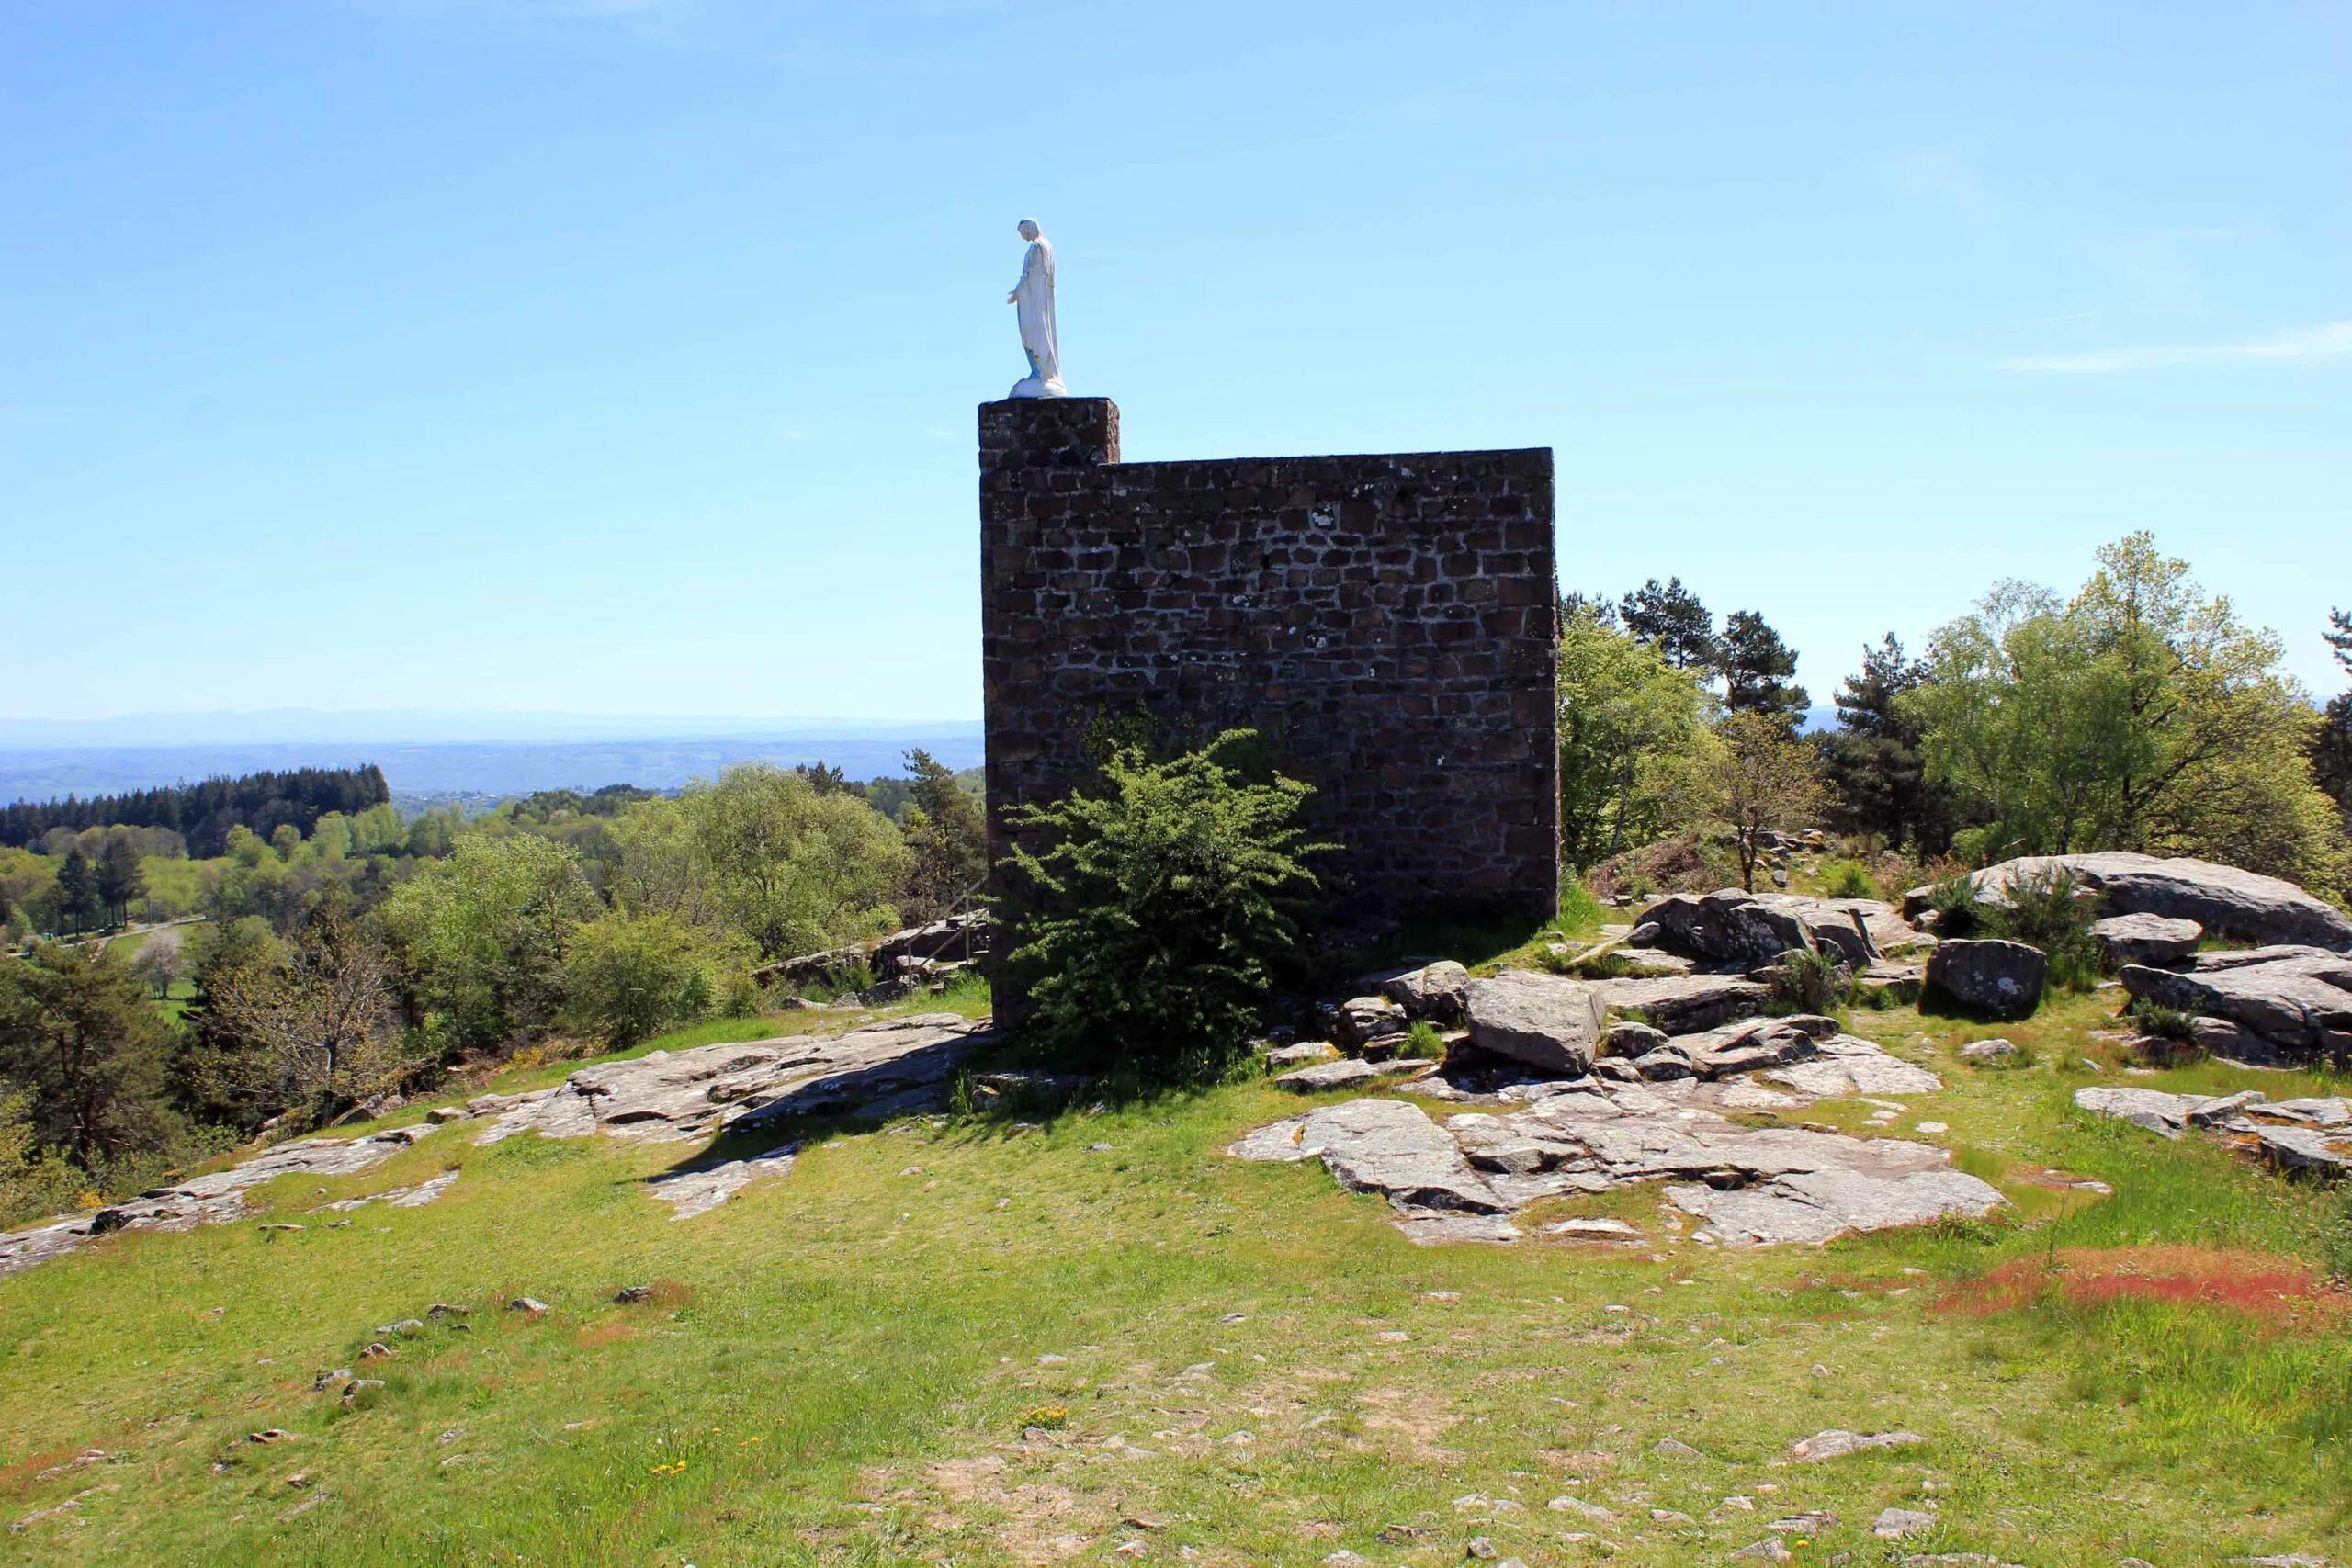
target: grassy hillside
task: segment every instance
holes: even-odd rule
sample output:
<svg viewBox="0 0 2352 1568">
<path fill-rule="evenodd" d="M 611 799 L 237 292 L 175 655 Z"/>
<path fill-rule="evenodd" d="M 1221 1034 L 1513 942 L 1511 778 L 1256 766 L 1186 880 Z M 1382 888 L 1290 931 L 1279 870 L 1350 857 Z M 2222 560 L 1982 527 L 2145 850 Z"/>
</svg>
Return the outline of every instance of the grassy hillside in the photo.
<svg viewBox="0 0 2352 1568">
<path fill-rule="evenodd" d="M 2352 1555 L 2352 1301 L 2298 1282 L 2328 1243 L 2329 1195 L 2276 1179 L 2195 1138 L 2176 1144 L 2069 1111 L 2070 1087 L 2120 1076 L 2087 998 L 2004 1032 L 2035 1052 L 2027 1068 L 1962 1066 L 1957 1043 L 1996 1032 L 1900 1011 L 1858 1013 L 1855 1029 L 1946 1074 L 1899 1122 L 1942 1121 L 1958 1160 L 2018 1200 L 2016 1218 L 1811 1248 L 1721 1254 L 1679 1240 L 1652 1191 L 1620 1191 L 1531 1214 L 1619 1213 L 1649 1234 L 1638 1247 L 1414 1247 L 1316 1166 L 1240 1165 L 1221 1148 L 1297 1101 L 1250 1085 L 1026 1129 L 979 1120 L 836 1134 L 718 1212 L 678 1224 L 638 1186 L 690 1148 L 524 1137 L 484 1150 L 447 1131 L 359 1179 L 279 1181 L 248 1222 L 187 1235 L 127 1236 L 0 1283 L 0 1486 L 8 1519 L 0 1561 L 30 1562 L 596 1564 L 1117 1561 L 1310 1564 L 1342 1548 L 1377 1563 L 1456 1563 L 1477 1536 L 1529 1563 L 1717 1562 L 1786 1515 L 1826 1508 L 1838 1522 L 1784 1535 L 1802 1562 L 1973 1550 L 2038 1566 L 2142 1557 L 2168 1568 L 2262 1551 Z M 1786 1463 L 1792 1441 L 1829 1427 L 1918 1433 L 1926 1443 L 1813 1464 Z M 454 1165 L 463 1177 L 431 1208 L 310 1213 L 320 1202 L 414 1182 Z M 1884 1506 L 1936 1509 L 1942 1524 L 1896 1548 L 1868 1529 Z M 385 1381 L 357 1409 L 309 1391 L 318 1372 L 345 1366 Z M 2254 1077 L 2206 1066 L 2132 1082 L 2210 1087 Z M 403 1337 L 377 1332 L 438 1302 L 469 1309 Z M 1806 1119 L 1861 1127 L 1869 1106 L 1823 1103 Z M 2106 1181 L 2110 1200 L 2048 1183 L 2047 1168 Z M 2261 1074 L 2273 1098 L 2327 1085 Z M 522 1293 L 553 1304 L 540 1318 L 500 1308 Z M 356 1357 L 380 1336 L 393 1354 L 368 1368 Z"/>
</svg>

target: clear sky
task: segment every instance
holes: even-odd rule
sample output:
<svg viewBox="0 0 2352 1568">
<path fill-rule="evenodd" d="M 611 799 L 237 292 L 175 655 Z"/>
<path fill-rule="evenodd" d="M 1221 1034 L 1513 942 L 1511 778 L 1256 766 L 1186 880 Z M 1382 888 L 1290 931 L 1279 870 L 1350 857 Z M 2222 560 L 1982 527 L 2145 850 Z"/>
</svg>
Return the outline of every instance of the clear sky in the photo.
<svg viewBox="0 0 2352 1568">
<path fill-rule="evenodd" d="M 2001 576 L 2076 584 L 2097 544 L 2143 525 L 2287 642 L 2291 668 L 2324 692 L 2338 687 L 2317 633 L 2331 603 L 2352 605 L 2352 6 L 2313 5 L 1485 5 L 753 4 L 749 0 L 209 0 L 200 5 L 11 0 L 0 7 L 0 718 L 286 706 L 936 717 L 978 713 L 974 410 L 1023 373 L 1009 308 L 1027 213 L 1057 241 L 1068 383 L 1121 402 L 1129 457 L 1544 445 L 1556 448 L 1565 583 L 1591 592 L 1679 573 L 1717 610 L 1759 608 L 1798 648 L 1817 703 L 1883 630 L 1917 643 Z"/>
</svg>

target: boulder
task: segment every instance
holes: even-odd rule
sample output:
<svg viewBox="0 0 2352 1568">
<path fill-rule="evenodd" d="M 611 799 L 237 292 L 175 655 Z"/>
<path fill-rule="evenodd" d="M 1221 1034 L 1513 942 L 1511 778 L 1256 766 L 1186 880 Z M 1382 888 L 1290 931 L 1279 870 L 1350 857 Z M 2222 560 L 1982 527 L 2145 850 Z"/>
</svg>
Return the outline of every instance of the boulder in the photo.
<svg viewBox="0 0 2352 1568">
<path fill-rule="evenodd" d="M 1381 1193 L 1400 1208 L 1448 1210 L 1487 1214 L 1504 1214 L 1510 1209 L 1470 1167 L 1459 1145 L 1416 1107 L 1397 1100 L 1359 1100 L 1259 1129 L 1233 1146 L 1230 1153 L 1244 1159 L 1295 1160 L 1319 1157 L 1341 1184 L 1352 1190 Z"/>
<path fill-rule="evenodd" d="M 1590 1071 L 1600 1034 L 1601 1005 L 1594 987 L 1565 977 L 1527 971 L 1508 971 L 1491 978 L 1474 980 L 1466 987 L 1465 1003 L 1471 1043 L 1479 1048 L 1559 1076 L 1577 1077 Z M 1678 982 L 1611 982 L 1615 984 L 1672 984 Z"/>
<path fill-rule="evenodd" d="M 2089 1087 L 2075 1090 L 2073 1100 L 2076 1107 L 2095 1114 L 2115 1118 L 2173 1139 L 2178 1137 L 2188 1123 L 2188 1114 L 2203 1102 L 2204 1097 L 2129 1087 L 2115 1088 Z"/>
<path fill-rule="evenodd" d="M 1464 1016 L 1470 976 L 1464 965 L 1449 960 L 1442 960 L 1384 979 L 1378 987 L 1385 998 L 1401 1007 L 1411 1019 L 1451 1024 L 1459 1022 Z"/>
<path fill-rule="evenodd" d="M 1734 1020 L 1757 1014 L 1770 996 L 1770 987 L 1737 975 L 1695 975 L 1680 977 L 1609 979 L 1593 982 L 1590 987 L 1603 1007 L 1617 1012 L 1640 1012 L 1650 1024 L 1670 1035 L 1703 1032 Z"/>
<path fill-rule="evenodd" d="M 2130 964 L 2120 972 L 2128 995 L 2202 1018 L 2229 1021 L 2289 1054 L 2301 1055 L 2352 1050 L 2352 957 L 2312 947 L 2276 947 L 2239 953 L 2201 954 L 2191 971 L 2178 971 Z"/>
<path fill-rule="evenodd" d="M 1653 903 L 1636 920 L 1636 929 L 1654 924 L 1660 929 L 1656 943 L 1712 961 L 1752 964 L 1769 962 L 1791 948 L 1811 948 L 1815 944 L 1804 922 L 1781 906 L 1787 901 L 1775 896 L 1770 902 L 1738 889 L 1726 888 L 1705 896 L 1670 895 Z"/>
<path fill-rule="evenodd" d="M 1647 1024 L 1630 1021 L 1622 1021 L 1609 1026 L 1601 1039 L 1602 1055 L 1614 1057 L 1637 1058 L 1667 1043 L 1668 1037 L 1664 1032 Z"/>
<path fill-rule="evenodd" d="M 2291 883 L 2233 867 L 2186 857 L 2166 859 L 2122 852 L 2018 858 L 1973 874 L 1979 897 L 1996 904 L 2005 899 L 2007 888 L 2020 875 L 2063 869 L 2102 895 L 2109 911 L 2120 914 L 2146 914 L 2196 920 L 2209 931 L 2253 943 L 2310 945 L 2338 952 L 2352 951 L 2352 918 Z"/>
<path fill-rule="evenodd" d="M 1963 1044 L 1958 1054 L 1963 1060 L 1997 1062 L 2012 1060 L 2020 1055 L 2020 1048 L 2010 1041 L 2001 1038 L 1994 1038 Z"/>
<path fill-rule="evenodd" d="M 2141 913 L 2109 917 L 2094 923 L 2090 931 L 2109 965 L 2120 969 L 2126 963 L 2165 967 L 2193 960 L 2204 928 L 2193 920 Z"/>
<path fill-rule="evenodd" d="M 1926 984 L 1929 989 L 1939 990 L 1965 1005 L 2005 1018 L 2020 1018 L 2031 1013 L 2040 1001 L 2047 967 L 2046 958 L 2039 950 L 2023 943 L 1996 940 L 1943 942 L 1930 956 L 1926 972 Z"/>
<path fill-rule="evenodd" d="M 1430 1064 L 1408 1060 L 1376 1064 L 1367 1060 L 1351 1058 L 1317 1064 L 1283 1073 L 1272 1080 L 1282 1088 L 1295 1093 L 1315 1093 L 1364 1087 L 1381 1080 L 1426 1069 Z"/>
<path fill-rule="evenodd" d="M 1922 944 L 1927 939 L 1891 905 L 1872 899 L 1823 899 L 1776 892 L 1754 894 L 1729 887 L 1705 896 L 1672 895 L 1656 901 L 1641 914 L 1630 941 L 1637 945 L 1661 945 L 1708 962 L 1750 965 L 1771 962 L 1790 949 L 1835 951 L 1852 969 L 1864 969 L 1890 950 Z"/>
<path fill-rule="evenodd" d="M 1403 1007 L 1383 996 L 1366 995 L 1351 998 L 1340 1005 L 1333 1020 L 1334 1032 L 1342 1044 L 1359 1049 L 1369 1040 L 1403 1032 L 1410 1021 Z"/>
<path fill-rule="evenodd" d="M 1305 1042 L 1279 1047 L 1269 1052 L 1266 1056 L 1266 1063 L 1270 1071 L 1279 1072 L 1336 1059 L 1341 1055 L 1339 1049 L 1329 1042 Z"/>
<path fill-rule="evenodd" d="M 1646 1081 L 1669 1081 L 1695 1077 L 1695 1071 L 1690 1054 L 1680 1046 L 1668 1043 L 1634 1059 L 1633 1064 L 1640 1077 Z"/>
</svg>

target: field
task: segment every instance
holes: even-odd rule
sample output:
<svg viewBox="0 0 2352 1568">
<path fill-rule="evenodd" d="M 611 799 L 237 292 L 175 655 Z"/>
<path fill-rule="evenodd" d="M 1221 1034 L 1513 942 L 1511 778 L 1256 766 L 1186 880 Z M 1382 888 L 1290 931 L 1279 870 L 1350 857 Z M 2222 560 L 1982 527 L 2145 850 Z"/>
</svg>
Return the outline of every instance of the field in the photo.
<svg viewBox="0 0 2352 1568">
<path fill-rule="evenodd" d="M 1650 1191 L 1613 1193 L 1534 1215 L 1618 1213 L 1646 1231 L 1640 1245 L 1417 1248 L 1317 1167 L 1238 1164 L 1222 1147 L 1297 1102 L 1257 1083 L 1056 1120 L 1032 1131 L 979 1118 L 835 1134 L 720 1211 L 679 1224 L 638 1187 L 685 1147 L 524 1137 L 484 1150 L 447 1131 L 362 1178 L 266 1188 L 254 1220 L 185 1235 L 132 1235 L 0 1282 L 0 1483 L 9 1520 L 0 1560 L 28 1562 L 747 1565 L 922 1562 L 1314 1563 L 1342 1549 L 1377 1564 L 1460 1562 L 1477 1539 L 1528 1563 L 1718 1562 L 1801 1512 L 1836 1515 L 1778 1532 L 1800 1562 L 1880 1562 L 1923 1551 L 1979 1551 L 2037 1567 L 2140 1557 L 2163 1568 L 2294 1550 L 2352 1556 L 2352 1298 L 2316 1283 L 2312 1266 L 2352 1245 L 2333 1194 L 2274 1178 L 2196 1138 L 2176 1144 L 2071 1111 L 2070 1088 L 2122 1077 L 2104 998 L 2072 998 L 2004 1032 L 2032 1054 L 2019 1068 L 1962 1066 L 1956 1046 L 1996 1031 L 1904 1010 L 1857 1012 L 1854 1027 L 1947 1077 L 1901 1119 L 1943 1121 L 1957 1160 L 2014 1197 L 2013 1217 L 1804 1249 L 1718 1253 L 1679 1239 Z M 334 1230 L 316 1204 L 415 1181 L 455 1165 L 463 1177 L 431 1208 L 362 1208 Z M 1924 1443 L 1795 1464 L 1789 1445 L 1824 1428 L 1918 1434 Z M 2131 1082 L 2336 1092 L 2322 1080 L 2206 1066 Z M 355 1409 L 310 1386 L 337 1366 L 385 1380 Z M 1933 1511 L 1936 1527 L 1898 1544 L 1869 1533 L 1884 1506 Z M 1822 1104 L 1806 1117 L 1860 1127 L 1868 1106 Z M 2112 1198 L 2057 1183 L 2051 1171 L 2108 1183 Z M 543 1316 L 503 1308 L 526 1293 L 552 1305 Z"/>
</svg>

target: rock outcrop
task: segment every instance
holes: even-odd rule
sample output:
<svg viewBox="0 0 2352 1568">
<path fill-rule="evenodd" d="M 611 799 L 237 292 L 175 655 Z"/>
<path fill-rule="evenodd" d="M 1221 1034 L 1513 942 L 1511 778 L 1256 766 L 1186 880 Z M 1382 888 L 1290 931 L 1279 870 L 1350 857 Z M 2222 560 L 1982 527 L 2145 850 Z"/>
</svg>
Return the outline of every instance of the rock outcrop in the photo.
<svg viewBox="0 0 2352 1568">
<path fill-rule="evenodd" d="M 2352 1171 L 2352 1109 L 2343 1098 L 2301 1098 L 2273 1102 L 2255 1089 L 2213 1098 L 2137 1088 L 2090 1087 L 2076 1090 L 2073 1100 L 2079 1110 L 2124 1121 L 2168 1138 L 2178 1138 L 2190 1129 L 2204 1129 L 2244 1152 L 2262 1156 L 2283 1169 L 2339 1173 Z"/>
<path fill-rule="evenodd" d="M 1851 969 L 1864 969 L 1888 952 L 1928 944 L 1933 940 L 1908 923 L 1892 905 L 1871 899 L 1826 899 L 1780 893 L 1750 894 L 1734 887 L 1702 896 L 1670 895 L 1653 902 L 1635 919 L 1636 940 L 1650 927 L 1649 942 L 1705 962 L 1747 967 L 1769 964 L 1791 949 L 1835 952 Z"/>
<path fill-rule="evenodd" d="M 1604 1010 L 1620 1014 L 1636 1013 L 1668 1036 L 1701 1032 L 1758 1012 L 1770 996 L 1770 987 L 1739 975 L 1693 975 L 1679 977 L 1607 979 L 1590 982 L 1591 989 Z"/>
<path fill-rule="evenodd" d="M 1514 1240 L 1519 1234 L 1507 1216 L 1542 1199 L 1604 1190 L 1629 1183 L 1665 1181 L 1668 1201 L 1707 1222 L 1701 1243 L 1739 1246 L 1826 1241 L 1838 1235 L 1957 1214 L 1979 1215 L 2004 1202 L 1996 1189 L 1950 1168 L 1945 1152 L 1929 1145 L 1793 1128 L 1743 1126 L 1725 1111 L 1797 1108 L 1815 1093 L 1930 1092 L 1942 1086 L 1935 1075 L 1889 1055 L 1870 1043 L 1834 1033 L 1817 1042 L 1801 1029 L 1781 1030 L 1780 1039 L 1804 1042 L 1795 1065 L 1766 1074 L 1796 1092 L 1765 1091 L 1746 1076 L 1708 1082 L 1690 1071 L 1651 1084 L 1620 1083 L 1595 1077 L 1510 1084 L 1490 1097 L 1496 1107 L 1451 1115 L 1442 1127 L 1404 1100 L 1357 1100 L 1261 1127 L 1231 1146 L 1234 1156 L 1256 1160 L 1322 1159 L 1347 1187 L 1387 1196 L 1405 1232 L 1419 1240 Z M 1461 1092 L 1434 1078 L 1406 1092 Z M 1718 1060 L 1741 1044 L 1695 1054 Z"/>
<path fill-rule="evenodd" d="M 1594 987 L 1566 977 L 1527 971 L 1508 971 L 1497 976 L 1468 983 L 1465 1004 L 1471 1042 L 1481 1049 L 1554 1075 L 1578 1076 L 1590 1070 L 1601 1029 L 1601 1006 Z"/>
<path fill-rule="evenodd" d="M 1929 956 L 1925 981 L 1929 989 L 1940 991 L 1967 1006 L 2009 1020 L 2031 1014 L 2041 998 L 2048 964 L 2044 954 L 2030 945 L 2000 939 L 1943 942 Z"/>
<path fill-rule="evenodd" d="M 987 1037 L 987 1029 L 951 1012 L 898 1018 L 838 1035 L 712 1045 L 582 1068 L 556 1088 L 511 1096 L 483 1095 L 467 1103 L 465 1118 L 491 1122 L 473 1141 L 485 1145 L 526 1131 L 557 1138 L 603 1134 L 651 1140 L 697 1140 L 791 1116 L 848 1116 L 876 1120 L 941 1109 L 953 1070 Z M 283 1145 L 233 1167 L 143 1193 L 135 1201 L 0 1236 L 0 1277 L 64 1253 L 116 1230 L 179 1230 L 241 1218 L 246 1190 L 281 1175 L 346 1176 L 368 1169 L 451 1122 L 446 1115 L 356 1139 L 309 1138 Z M 717 1206 L 756 1178 L 788 1170 L 797 1146 L 788 1145 L 751 1159 L 690 1165 L 650 1180 L 648 1190 L 677 1206 L 681 1219 Z M 345 1212 L 380 1201 L 393 1207 L 418 1207 L 440 1196 L 457 1177 L 453 1170 L 416 1185 L 323 1206 Z"/>
<path fill-rule="evenodd" d="M 2128 964 L 2120 973 L 2127 994 L 2181 1012 L 2235 1024 L 2290 1059 L 2352 1055 L 2352 955 L 2308 946 L 2274 947 L 2200 953 L 2186 971 Z"/>
<path fill-rule="evenodd" d="M 2127 964 L 2169 966 L 2192 961 L 2204 933 L 2202 926 L 2194 920 L 2142 913 L 2113 916 L 2093 923 L 2090 933 L 2109 966 L 2119 968 Z"/>
<path fill-rule="evenodd" d="M 349 1139 L 320 1137 L 289 1142 L 231 1168 L 198 1176 L 174 1185 L 148 1190 L 134 1200 L 16 1233 L 0 1234 L 0 1277 L 76 1249 L 95 1238 L 119 1231 L 184 1231 L 199 1224 L 230 1223 L 244 1216 L 246 1191 L 280 1176 L 340 1177 L 361 1173 L 413 1145 L 436 1129 L 424 1123 Z M 448 1187 L 448 1180 L 437 1178 L 417 1189 L 395 1189 L 403 1200 L 430 1188 L 421 1201 L 429 1201 Z M 357 1201 L 328 1206 L 339 1209 L 357 1206 Z"/>
<path fill-rule="evenodd" d="M 2186 857 L 2165 859 L 2124 851 L 2012 859 L 1972 874 L 1979 898 L 1996 904 L 2004 902 L 2007 887 L 2019 877 L 2064 870 L 2100 895 L 2107 911 L 2118 914 L 2146 914 L 2193 920 L 2208 931 L 2239 941 L 2269 945 L 2308 945 L 2338 952 L 2352 950 L 2352 918 L 2290 882 L 2213 863 Z M 1925 908 L 1930 890 L 1923 886 L 1905 895 L 1906 914 Z"/>
<path fill-rule="evenodd" d="M 582 1068 L 556 1088 L 514 1096 L 484 1096 L 469 1102 L 469 1111 L 495 1120 L 474 1142 L 487 1145 L 526 1130 L 559 1138 L 599 1133 L 654 1140 L 703 1139 L 726 1129 L 801 1116 L 844 1116 L 880 1120 L 943 1109 L 951 1074 L 989 1033 L 953 1012 L 897 1018 L 837 1035 L 716 1044 Z"/>
</svg>

